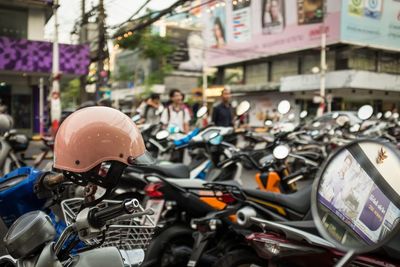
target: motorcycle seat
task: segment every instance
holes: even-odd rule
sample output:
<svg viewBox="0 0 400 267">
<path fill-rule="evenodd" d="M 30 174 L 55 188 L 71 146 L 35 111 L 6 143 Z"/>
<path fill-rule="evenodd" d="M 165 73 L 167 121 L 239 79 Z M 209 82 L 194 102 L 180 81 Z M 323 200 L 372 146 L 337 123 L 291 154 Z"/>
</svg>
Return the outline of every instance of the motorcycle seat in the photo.
<svg viewBox="0 0 400 267">
<path fill-rule="evenodd" d="M 139 170 L 142 172 L 150 173 L 154 173 L 170 178 L 189 178 L 190 176 L 190 172 L 189 168 L 185 164 L 179 163 L 172 163 L 164 164 L 156 163 L 155 165 L 147 166 L 142 165 L 138 165 L 133 167 L 128 167 L 128 171 L 134 171 Z"/>
<path fill-rule="evenodd" d="M 288 194 L 282 194 L 262 191 L 254 189 L 243 189 L 243 191 L 246 195 L 257 199 L 284 207 L 292 210 L 299 213 L 303 214 L 307 213 L 310 208 L 311 203 L 311 186 L 308 186 L 294 193 Z"/>
</svg>

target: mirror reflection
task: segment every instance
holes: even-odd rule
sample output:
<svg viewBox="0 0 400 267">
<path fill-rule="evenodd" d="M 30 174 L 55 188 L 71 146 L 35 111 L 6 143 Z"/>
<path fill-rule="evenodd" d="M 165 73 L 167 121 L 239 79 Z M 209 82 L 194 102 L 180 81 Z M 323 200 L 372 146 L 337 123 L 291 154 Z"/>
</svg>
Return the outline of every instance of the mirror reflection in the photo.
<svg viewBox="0 0 400 267">
<path fill-rule="evenodd" d="M 371 141 L 364 141 L 351 144 L 334 156 L 322 173 L 317 192 L 317 209 L 323 227 L 330 238 L 348 249 L 364 249 L 369 246 L 383 243 L 390 232 L 398 228 L 400 217 L 400 183 L 398 177 L 400 170 L 400 159 L 397 152 L 389 145 Z"/>
</svg>

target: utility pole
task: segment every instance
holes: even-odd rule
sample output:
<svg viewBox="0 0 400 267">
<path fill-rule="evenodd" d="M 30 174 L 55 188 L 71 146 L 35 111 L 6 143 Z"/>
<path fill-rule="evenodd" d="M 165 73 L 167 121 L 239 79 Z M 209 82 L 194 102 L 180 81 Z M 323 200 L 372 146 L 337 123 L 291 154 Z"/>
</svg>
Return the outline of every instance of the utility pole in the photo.
<svg viewBox="0 0 400 267">
<path fill-rule="evenodd" d="M 106 56 L 105 52 L 106 40 L 105 19 L 104 0 L 99 0 L 98 15 L 98 27 L 99 33 L 97 61 L 98 61 L 97 68 L 97 80 L 96 93 L 95 98 L 99 97 L 97 95 L 98 91 L 103 84 L 103 80 L 102 73 L 104 70 L 104 61 L 107 56 Z"/>
<path fill-rule="evenodd" d="M 85 3 L 86 0 L 81 0 L 81 17 L 80 38 L 80 44 L 86 44 L 88 41 L 88 34 L 87 29 L 88 19 L 87 15 L 85 11 L 86 10 Z M 86 75 L 82 75 L 81 77 L 80 75 L 80 99 L 81 103 L 88 100 L 88 95 L 86 91 L 86 79 L 87 79 Z"/>
<path fill-rule="evenodd" d="M 59 1 L 55 0 L 53 3 L 54 28 L 53 49 L 52 73 L 52 80 L 51 103 L 51 113 L 52 129 L 52 133 L 55 134 L 58 128 L 61 117 L 61 112 L 60 89 L 60 81 L 61 76 L 59 68 L 59 54 L 58 31 L 58 13 L 57 15 L 59 5 Z"/>
</svg>

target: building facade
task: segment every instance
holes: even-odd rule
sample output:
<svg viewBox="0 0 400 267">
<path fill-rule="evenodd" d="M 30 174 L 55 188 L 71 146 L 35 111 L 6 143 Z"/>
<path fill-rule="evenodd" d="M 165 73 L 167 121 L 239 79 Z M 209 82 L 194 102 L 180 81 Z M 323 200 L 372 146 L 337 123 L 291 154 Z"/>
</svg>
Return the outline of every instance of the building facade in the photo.
<svg viewBox="0 0 400 267">
<path fill-rule="evenodd" d="M 2 105 L 7 106 L 9 115 L 10 113 L 14 119 L 14 127 L 28 133 L 39 132 L 39 79 L 43 78 L 45 87 L 49 88 L 52 68 L 52 43 L 44 41 L 44 28 L 51 16 L 52 10 L 50 6 L 46 4 L 46 1 L 36 0 L 21 1 L 19 0 L 0 0 L 0 97 Z M 89 62 L 89 50 L 87 46 L 66 45 L 60 44 L 60 69 L 64 79 L 69 79 L 87 74 L 87 69 Z"/>
<path fill-rule="evenodd" d="M 369 103 L 378 111 L 398 109 L 400 104 L 400 1 L 301 0 L 283 0 L 275 1 L 263 0 L 254 1 L 216 1 L 203 8 L 205 27 L 203 31 L 203 37 L 208 40 L 206 54 L 207 64 L 218 68 L 218 84 L 230 84 L 235 94 L 240 95 L 246 94 L 253 103 L 251 125 L 261 125 L 267 111 L 275 108 L 279 99 L 286 98 L 297 104 L 297 109 L 307 109 L 313 113 L 319 105 L 313 101 L 320 91 L 321 48 L 324 44 L 323 33 L 326 37 L 326 79 L 325 83 L 328 108 L 332 110 L 355 110 L 362 105 Z M 271 9 L 272 1 L 275 8 Z"/>
</svg>

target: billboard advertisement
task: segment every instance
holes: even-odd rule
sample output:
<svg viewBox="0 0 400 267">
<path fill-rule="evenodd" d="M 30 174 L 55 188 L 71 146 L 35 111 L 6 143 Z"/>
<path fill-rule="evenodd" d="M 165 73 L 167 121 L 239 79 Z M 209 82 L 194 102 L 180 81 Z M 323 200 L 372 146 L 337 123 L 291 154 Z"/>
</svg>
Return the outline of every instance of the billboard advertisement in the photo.
<svg viewBox="0 0 400 267">
<path fill-rule="evenodd" d="M 343 0 L 342 3 L 341 26 L 341 41 L 344 42 L 381 48 L 397 50 L 400 50 L 400 1 L 396 0 Z"/>
<path fill-rule="evenodd" d="M 321 33 L 323 28 L 327 33 L 327 44 L 339 42 L 340 18 L 341 1 L 329 0 L 252 0 L 232 1 L 228 0 L 225 5 L 216 0 L 203 6 L 202 18 L 205 25 L 203 32 L 204 40 L 207 40 L 206 61 L 209 66 L 219 66 L 267 56 L 320 46 L 321 41 Z"/>
</svg>

